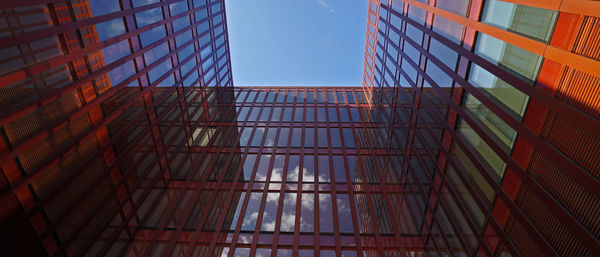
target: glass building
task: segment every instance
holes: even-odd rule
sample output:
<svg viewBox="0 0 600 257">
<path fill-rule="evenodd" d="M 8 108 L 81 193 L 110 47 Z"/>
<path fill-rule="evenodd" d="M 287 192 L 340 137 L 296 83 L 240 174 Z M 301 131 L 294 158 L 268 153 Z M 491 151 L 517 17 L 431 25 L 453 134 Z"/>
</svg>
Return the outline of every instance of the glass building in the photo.
<svg viewBox="0 0 600 257">
<path fill-rule="evenodd" d="M 234 87 L 231 72 L 224 0 L 30 0 L 0 2 L 0 256 L 291 256 L 397 257 L 404 256 L 600 256 L 600 3 L 586 0 L 369 0 L 363 87 Z"/>
</svg>

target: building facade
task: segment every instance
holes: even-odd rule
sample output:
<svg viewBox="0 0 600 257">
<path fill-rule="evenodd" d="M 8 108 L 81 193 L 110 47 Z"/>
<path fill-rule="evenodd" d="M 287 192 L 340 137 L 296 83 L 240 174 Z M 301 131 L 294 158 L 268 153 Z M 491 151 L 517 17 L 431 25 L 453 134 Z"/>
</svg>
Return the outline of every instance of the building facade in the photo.
<svg viewBox="0 0 600 257">
<path fill-rule="evenodd" d="M 151 206 L 174 201 L 168 186 L 172 177 L 182 176 L 183 171 L 171 173 L 170 169 L 181 169 L 183 159 L 191 162 L 201 157 L 189 150 L 194 143 L 191 127 L 208 125 L 211 119 L 228 119 L 222 115 L 213 106 L 227 97 L 226 93 L 216 95 L 217 87 L 230 88 L 232 84 L 224 1 L 71 0 L 67 1 L 1 1 L 0 42 L 0 120 L 1 217 L 2 256 L 49 256 L 116 255 L 129 245 L 139 231 L 156 226 Z M 232 145 L 231 141 L 223 140 L 223 146 Z"/>
<path fill-rule="evenodd" d="M 35 0 L 0 2 L 0 192 L 0 256 L 312 256 L 600 256 L 600 46 L 600 7 L 596 1 L 578 0 L 485 0 L 369 0 L 363 87 L 233 87 L 224 0 Z"/>
<path fill-rule="evenodd" d="M 434 256 L 597 256 L 600 252 L 599 208 L 600 196 L 599 108 L 600 62 L 598 37 L 600 5 L 593 1 L 406 0 L 400 1 L 369 1 L 367 44 L 363 86 L 376 93 L 382 88 L 412 89 L 416 95 L 398 94 L 398 98 L 411 97 L 410 107 L 397 113 L 401 121 L 410 123 L 404 132 L 408 139 L 403 170 L 408 180 L 402 188 L 424 188 L 409 207 L 415 217 L 423 217 L 417 225 L 427 253 Z M 448 109 L 440 109 L 435 106 L 440 101 L 447 104 Z"/>
</svg>

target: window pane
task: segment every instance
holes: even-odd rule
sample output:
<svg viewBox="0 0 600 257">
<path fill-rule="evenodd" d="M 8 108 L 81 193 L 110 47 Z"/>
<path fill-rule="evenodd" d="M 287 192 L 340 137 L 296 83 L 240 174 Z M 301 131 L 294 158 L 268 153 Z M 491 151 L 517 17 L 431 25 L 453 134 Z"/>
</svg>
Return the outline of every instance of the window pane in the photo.
<svg viewBox="0 0 600 257">
<path fill-rule="evenodd" d="M 270 127 L 268 130 L 264 145 L 266 147 L 273 147 L 275 143 L 275 140 L 277 129 L 276 127 Z"/>
<path fill-rule="evenodd" d="M 329 122 L 337 122 L 337 113 L 336 108 L 328 108 L 328 118 Z"/>
<path fill-rule="evenodd" d="M 271 176 L 270 181 L 274 182 L 278 182 L 282 181 L 282 177 L 285 163 L 285 155 L 276 155 L 273 162 L 272 172 Z"/>
<path fill-rule="evenodd" d="M 259 147 L 262 140 L 265 129 L 264 127 L 258 127 L 255 129 L 255 133 L 254 133 L 251 145 L 253 147 Z"/>
<path fill-rule="evenodd" d="M 318 135 L 317 137 L 318 147 L 322 148 L 326 148 L 328 147 L 327 128 L 319 128 L 317 129 Z"/>
<path fill-rule="evenodd" d="M 244 162 L 243 169 L 244 179 L 245 181 L 249 181 L 252 174 L 252 173 L 256 159 L 257 156 L 253 154 L 249 154 L 246 158 Z"/>
<path fill-rule="evenodd" d="M 325 155 L 321 155 L 319 156 L 318 157 L 318 177 L 319 183 L 321 183 L 326 182 L 324 183 L 330 182 L 329 160 L 329 156 Z"/>
<path fill-rule="evenodd" d="M 321 193 L 320 195 L 319 193 L 319 219 L 320 227 L 319 225 L 320 232 L 333 232 L 333 228 L 332 209 L 331 195 L 329 194 L 325 194 Z"/>
<path fill-rule="evenodd" d="M 302 182 L 314 182 L 315 180 L 314 175 L 315 177 L 315 156 L 313 155 L 305 155 L 303 161 L 303 167 Z"/>
<path fill-rule="evenodd" d="M 291 147 L 299 147 L 301 146 L 301 142 L 302 128 L 293 128 L 292 131 L 292 136 L 291 134 L 292 139 L 291 143 Z"/>
<path fill-rule="evenodd" d="M 305 143 L 304 147 L 314 147 L 314 128 L 306 128 L 305 131 Z"/>
<path fill-rule="evenodd" d="M 315 210 L 314 201 L 314 195 L 311 193 L 304 193 L 301 197 L 301 208 L 300 231 L 303 232 L 313 232 L 314 230 L 314 208 Z"/>
<path fill-rule="evenodd" d="M 315 108 L 306 108 L 306 122 L 314 122 L 315 120 Z"/>
<path fill-rule="evenodd" d="M 237 203 L 237 207 L 235 211 L 233 219 L 229 228 L 231 230 L 235 230 L 240 214 L 242 205 L 243 205 L 244 200 L 245 196 L 245 192 L 241 192 L 240 196 L 239 194 L 239 199 Z"/>
<path fill-rule="evenodd" d="M 331 143 L 333 148 L 340 148 L 341 146 L 341 142 L 340 133 L 338 128 L 334 127 L 329 130 L 331 135 Z"/>
<path fill-rule="evenodd" d="M 486 2 L 484 13 L 482 18 L 482 22 L 494 25 L 507 30 L 521 34 L 523 34 L 542 41 L 548 42 L 552 33 L 557 16 L 557 12 L 550 10 L 526 6 L 502 1 L 492 0 Z"/>
<path fill-rule="evenodd" d="M 294 119 L 295 122 L 302 122 L 303 120 L 303 108 L 295 108 Z"/>
<path fill-rule="evenodd" d="M 285 181 L 292 182 L 298 182 L 299 172 L 299 156 L 297 155 L 290 155 L 289 157 L 289 161 L 287 175 L 287 180 Z"/>
<path fill-rule="evenodd" d="M 349 148 L 353 148 L 355 147 L 353 135 L 351 128 L 343 128 L 343 132 L 345 147 Z"/>
<path fill-rule="evenodd" d="M 327 118 L 325 108 L 318 108 L 317 111 L 317 121 L 319 122 L 323 122 L 327 121 Z"/>
<path fill-rule="evenodd" d="M 281 128 L 280 134 L 279 135 L 278 142 L 277 146 L 280 147 L 285 147 L 288 145 L 288 141 L 290 130 L 289 128 Z"/>
<path fill-rule="evenodd" d="M 279 203 L 279 193 L 268 193 L 267 196 L 264 211 L 261 229 L 261 231 L 274 231 L 277 215 L 277 207 Z"/>
<path fill-rule="evenodd" d="M 262 193 L 256 192 L 252 192 L 250 195 L 248 202 L 247 208 L 245 213 L 242 225 L 241 230 L 250 231 L 254 230 L 255 228 L 257 218 L 261 200 Z"/>
<path fill-rule="evenodd" d="M 348 194 L 336 194 L 337 202 L 336 200 L 337 205 L 339 226 L 340 233 L 352 233 L 354 232 L 351 212 L 351 208 Z"/>
<path fill-rule="evenodd" d="M 254 180 L 257 181 L 266 181 L 267 176 L 268 172 L 269 164 L 271 155 L 263 155 L 265 154 L 261 155 L 259 163 L 257 168 L 256 175 Z"/>
</svg>

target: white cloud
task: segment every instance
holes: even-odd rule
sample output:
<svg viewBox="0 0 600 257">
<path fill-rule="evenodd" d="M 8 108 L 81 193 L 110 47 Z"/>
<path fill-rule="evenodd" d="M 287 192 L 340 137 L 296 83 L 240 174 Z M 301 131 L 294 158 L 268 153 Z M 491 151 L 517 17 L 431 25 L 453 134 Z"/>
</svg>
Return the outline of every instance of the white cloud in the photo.
<svg viewBox="0 0 600 257">
<path fill-rule="evenodd" d="M 314 196 L 309 194 L 303 194 L 301 200 L 301 204 L 302 208 L 307 208 L 305 209 L 313 210 L 314 208 Z"/>
<path fill-rule="evenodd" d="M 285 231 L 293 231 L 294 226 L 295 222 L 295 215 L 293 214 L 283 214 L 282 217 L 281 222 L 281 226 L 280 230 Z"/>
<path fill-rule="evenodd" d="M 336 11 L 335 10 L 334 8 L 331 8 L 330 4 L 324 0 L 317 0 L 319 4 L 322 8 L 328 9 L 328 11 L 332 13 Z"/>
<path fill-rule="evenodd" d="M 282 181 L 282 169 L 280 168 L 275 168 L 272 170 L 271 179 L 273 181 Z"/>
</svg>

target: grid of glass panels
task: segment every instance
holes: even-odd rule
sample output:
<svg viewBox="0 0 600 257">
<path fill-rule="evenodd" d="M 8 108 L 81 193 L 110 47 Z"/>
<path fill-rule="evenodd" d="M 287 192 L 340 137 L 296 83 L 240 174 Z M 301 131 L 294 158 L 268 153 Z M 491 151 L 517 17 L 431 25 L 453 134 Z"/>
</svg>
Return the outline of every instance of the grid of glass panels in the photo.
<svg viewBox="0 0 600 257">
<path fill-rule="evenodd" d="M 503 185 L 504 176 L 511 171 L 510 164 L 522 166 L 511 170 L 527 169 L 527 164 L 514 164 L 519 156 L 512 156 L 517 140 L 519 128 L 527 109 L 530 89 L 535 87 L 543 60 L 541 56 L 507 42 L 468 26 L 460 18 L 466 18 L 548 44 L 557 21 L 558 12 L 499 0 L 479 1 L 457 0 L 417 0 L 405 1 L 369 1 L 364 80 L 364 84 L 374 92 L 379 88 L 397 88 L 399 93 L 391 95 L 391 102 L 407 103 L 404 109 L 394 108 L 391 116 L 404 123 L 394 136 L 405 134 L 404 169 L 406 181 L 414 184 L 402 184 L 405 189 L 421 189 L 421 194 L 412 200 L 410 195 L 406 195 L 412 211 L 425 218 L 416 224 L 423 233 L 426 251 L 432 254 L 446 254 L 458 256 L 530 254 L 533 248 L 519 243 L 521 237 L 534 238 L 536 247 L 549 251 L 552 247 L 543 241 L 544 236 L 554 238 L 554 234 L 549 232 L 520 234 L 514 230 L 540 218 L 529 209 L 523 208 L 530 216 L 523 218 L 514 218 L 520 196 L 506 196 L 506 188 L 519 185 Z M 510 213 L 510 224 L 505 227 L 506 217 L 496 215 L 501 212 Z M 499 238 L 507 238 L 509 242 L 489 243 Z M 548 231 L 545 225 L 537 224 L 539 230 Z M 439 15 L 443 10 L 453 15 Z M 516 202 L 504 205 L 506 199 Z M 561 249 L 555 239 L 555 249 Z M 579 238 L 589 238 L 589 234 Z"/>
</svg>

